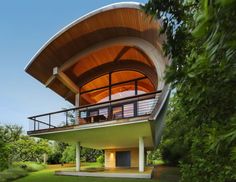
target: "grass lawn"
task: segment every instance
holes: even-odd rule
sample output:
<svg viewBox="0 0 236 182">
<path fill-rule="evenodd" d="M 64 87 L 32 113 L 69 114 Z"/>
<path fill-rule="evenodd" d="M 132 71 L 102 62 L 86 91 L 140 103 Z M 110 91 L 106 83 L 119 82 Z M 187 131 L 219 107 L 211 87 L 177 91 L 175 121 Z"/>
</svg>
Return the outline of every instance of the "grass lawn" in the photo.
<svg viewBox="0 0 236 182">
<path fill-rule="evenodd" d="M 26 177 L 16 180 L 16 182 L 79 182 L 112 182 L 155 182 L 177 182 L 178 180 L 178 170 L 172 168 L 167 170 L 166 168 L 161 170 L 160 170 L 162 174 L 157 175 L 157 179 L 129 179 L 109 178 L 89 177 L 68 176 L 58 176 L 54 175 L 54 171 L 57 170 L 71 170 L 75 168 L 66 166 L 62 167 L 58 165 L 54 166 L 55 167 L 49 166 L 49 168 L 36 172 L 31 173 Z"/>
</svg>

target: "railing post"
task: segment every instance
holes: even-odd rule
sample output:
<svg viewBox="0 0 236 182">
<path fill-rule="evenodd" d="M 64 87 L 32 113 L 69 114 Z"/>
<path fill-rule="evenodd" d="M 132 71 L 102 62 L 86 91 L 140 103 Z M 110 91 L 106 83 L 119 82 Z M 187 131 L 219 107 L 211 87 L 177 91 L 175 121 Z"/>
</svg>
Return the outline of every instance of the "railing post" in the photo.
<svg viewBox="0 0 236 182">
<path fill-rule="evenodd" d="M 76 109 L 75 112 L 76 113 L 77 111 L 78 123 L 76 123 L 76 120 L 74 124 L 76 125 L 80 125 L 81 113 L 79 109 Z"/>
<path fill-rule="evenodd" d="M 68 112 L 66 110 L 66 126 L 68 126 Z"/>
<path fill-rule="evenodd" d="M 138 104 L 138 101 L 135 101 L 134 104 L 134 117 L 137 117 L 138 113 L 138 106 L 137 108 Z M 138 96 L 138 83 L 136 79 L 135 82 L 135 96 Z"/>
<path fill-rule="evenodd" d="M 138 101 L 135 101 L 134 104 L 134 117 L 137 117 L 138 113 Z"/>
<path fill-rule="evenodd" d="M 122 120 L 124 117 L 124 104 L 121 105 L 122 111 Z"/>
<path fill-rule="evenodd" d="M 112 116 L 112 110 L 111 103 L 109 103 L 108 110 L 108 120 L 112 120 L 113 119 Z"/>
<path fill-rule="evenodd" d="M 34 132 L 36 129 L 36 122 L 34 117 L 33 121 L 34 119 Z"/>
<path fill-rule="evenodd" d="M 49 128 L 51 128 L 51 114 L 49 114 Z"/>
</svg>

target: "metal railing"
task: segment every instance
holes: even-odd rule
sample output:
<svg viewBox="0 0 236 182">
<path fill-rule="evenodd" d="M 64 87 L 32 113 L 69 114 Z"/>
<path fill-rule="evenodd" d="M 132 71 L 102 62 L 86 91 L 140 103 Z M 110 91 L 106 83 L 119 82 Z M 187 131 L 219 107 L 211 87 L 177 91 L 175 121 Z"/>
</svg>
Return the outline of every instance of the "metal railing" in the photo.
<svg viewBox="0 0 236 182">
<path fill-rule="evenodd" d="M 59 128 L 92 123 L 97 123 L 115 120 L 130 118 L 145 116 L 151 114 L 158 100 L 161 91 L 154 91 L 156 92 L 147 93 L 115 100 L 83 106 L 44 114 L 29 117 L 30 123 L 30 127 L 29 132 L 37 131 L 47 129 Z"/>
</svg>

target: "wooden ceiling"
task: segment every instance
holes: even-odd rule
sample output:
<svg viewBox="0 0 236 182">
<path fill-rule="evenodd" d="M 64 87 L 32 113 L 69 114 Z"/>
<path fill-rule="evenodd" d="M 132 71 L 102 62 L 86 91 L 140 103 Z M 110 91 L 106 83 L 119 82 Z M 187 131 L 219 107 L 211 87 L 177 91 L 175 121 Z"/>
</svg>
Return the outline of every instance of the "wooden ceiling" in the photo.
<svg viewBox="0 0 236 182">
<path fill-rule="evenodd" d="M 42 47 L 38 53 L 34 56 L 25 71 L 45 85 L 52 76 L 54 66 L 59 68 L 62 66 L 71 58 L 80 52 L 87 49 L 95 44 L 100 43 L 113 38 L 124 37 L 135 37 L 143 39 L 151 43 L 154 47 L 159 48 L 162 41 L 158 34 L 159 27 L 159 23 L 149 17 L 141 10 L 136 5 L 134 8 L 121 6 L 116 6 L 116 7 L 98 11 L 85 18 L 79 19 L 64 29 L 51 39 L 47 44 Z M 78 85 L 78 78 L 90 70 L 107 63 L 114 62 L 124 62 L 128 60 L 133 60 L 140 63 L 139 67 L 145 64 L 147 68 L 156 72 L 154 66 L 147 55 L 136 47 L 118 44 L 120 45 L 115 45 L 94 51 L 94 52 L 79 59 L 71 66 L 67 69 L 63 71 L 71 81 Z M 75 98 L 75 94 L 66 86 L 56 78 L 48 86 L 48 87 L 69 101 L 74 104 Z M 118 76 L 113 80 L 120 80 L 122 76 Z M 153 79 L 157 78 L 157 73 Z"/>
<path fill-rule="evenodd" d="M 81 58 L 79 61 L 65 72 L 70 76 L 78 77 L 89 70 L 98 66 L 104 64 L 115 61 L 128 60 L 136 60 L 146 64 L 151 67 L 153 67 L 153 65 L 149 58 L 137 48 L 123 45 L 124 46 L 114 46 L 105 48 L 94 52 L 85 57 Z"/>
</svg>

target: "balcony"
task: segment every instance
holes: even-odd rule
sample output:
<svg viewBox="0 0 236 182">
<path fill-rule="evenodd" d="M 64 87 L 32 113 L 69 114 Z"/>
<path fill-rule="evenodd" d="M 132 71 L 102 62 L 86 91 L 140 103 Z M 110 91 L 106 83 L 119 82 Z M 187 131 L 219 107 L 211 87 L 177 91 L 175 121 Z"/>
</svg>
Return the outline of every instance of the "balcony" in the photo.
<svg viewBox="0 0 236 182">
<path fill-rule="evenodd" d="M 146 118 L 151 114 L 158 101 L 161 91 L 156 91 L 143 94 L 105 102 L 88 105 L 59 111 L 38 115 L 29 117 L 30 123 L 30 128 L 28 132 L 29 135 L 33 134 L 65 130 L 71 129 L 75 127 L 86 125 L 102 124 L 111 121 L 118 122 L 122 121 L 125 122 L 130 119 L 135 120 Z"/>
</svg>

